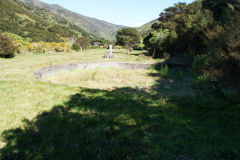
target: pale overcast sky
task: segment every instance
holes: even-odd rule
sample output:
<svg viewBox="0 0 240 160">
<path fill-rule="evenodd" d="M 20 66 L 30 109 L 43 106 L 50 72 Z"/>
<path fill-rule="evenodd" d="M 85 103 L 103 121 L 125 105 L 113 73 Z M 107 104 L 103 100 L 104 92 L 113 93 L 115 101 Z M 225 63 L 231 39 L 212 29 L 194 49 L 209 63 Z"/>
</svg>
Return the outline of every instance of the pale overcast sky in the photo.
<svg viewBox="0 0 240 160">
<path fill-rule="evenodd" d="M 87 16 L 107 21 L 116 24 L 123 25 L 131 27 L 137 27 L 142 25 L 154 19 L 158 18 L 159 14 L 166 8 L 178 2 L 183 2 L 190 3 L 195 0 L 40 0 L 50 4 L 58 4 L 65 8 L 84 15 Z"/>
</svg>

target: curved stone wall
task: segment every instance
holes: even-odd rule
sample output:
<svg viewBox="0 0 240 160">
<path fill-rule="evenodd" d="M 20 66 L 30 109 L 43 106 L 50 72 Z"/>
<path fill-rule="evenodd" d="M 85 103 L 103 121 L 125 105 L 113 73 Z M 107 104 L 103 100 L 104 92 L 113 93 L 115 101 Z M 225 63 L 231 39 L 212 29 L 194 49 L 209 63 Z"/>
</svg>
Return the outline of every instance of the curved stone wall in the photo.
<svg viewBox="0 0 240 160">
<path fill-rule="evenodd" d="M 85 63 L 73 64 L 69 64 L 61 65 L 51 66 L 37 70 L 34 72 L 34 76 L 38 79 L 40 79 L 44 80 L 44 76 L 46 76 L 59 73 L 60 72 L 65 72 L 73 70 L 87 69 L 91 69 L 99 67 L 110 68 L 110 67 L 114 68 L 125 69 L 149 69 L 154 66 L 155 66 L 154 64 L 142 63 L 130 63 L 112 62 L 98 62 L 94 63 Z"/>
<path fill-rule="evenodd" d="M 154 64 L 148 63 L 132 63 L 114 62 L 97 62 L 93 63 L 86 63 L 72 64 L 68 64 L 51 66 L 44 68 L 39 69 L 34 72 L 34 76 L 38 79 L 40 79 L 44 81 L 44 76 L 46 76 L 59 73 L 60 72 L 65 72 L 73 70 L 87 69 L 91 69 L 99 67 L 110 68 L 129 69 L 149 69 L 153 67 L 156 69 L 161 69 L 162 64 L 163 65 L 167 65 L 170 67 L 186 67 L 186 64 L 184 63 L 172 63 L 166 62 Z"/>
</svg>

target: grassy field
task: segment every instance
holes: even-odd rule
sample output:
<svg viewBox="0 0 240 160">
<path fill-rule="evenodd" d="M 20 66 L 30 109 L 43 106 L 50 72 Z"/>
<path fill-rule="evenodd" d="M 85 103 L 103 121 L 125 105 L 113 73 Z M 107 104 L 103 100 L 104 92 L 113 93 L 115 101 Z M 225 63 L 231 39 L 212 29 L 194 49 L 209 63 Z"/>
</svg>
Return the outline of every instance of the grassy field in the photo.
<svg viewBox="0 0 240 160">
<path fill-rule="evenodd" d="M 116 69 L 99 69 L 86 71 L 75 71 L 54 76 L 50 78 L 66 84 L 54 84 L 50 82 L 43 82 L 34 78 L 33 73 L 36 69 L 50 65 L 86 62 L 108 61 L 156 63 L 160 60 L 154 60 L 146 56 L 141 52 L 135 52 L 131 56 L 118 50 L 114 51 L 115 59 L 103 59 L 102 57 L 108 50 L 89 50 L 83 53 L 67 54 L 55 54 L 51 55 L 43 54 L 32 54 L 20 55 L 13 59 L 0 59 L 0 136 L 0 159 L 8 160 L 17 159 L 33 160 L 44 159 L 111 159 L 120 160 L 125 159 L 129 160 L 138 159 L 195 159 L 212 160 L 229 159 L 240 159 L 240 118 L 239 113 L 240 105 L 223 100 L 209 97 L 205 98 L 194 97 L 191 88 L 191 72 L 182 70 L 170 69 L 168 74 L 161 71 L 152 70 L 148 71 L 125 71 Z M 109 79 L 115 79 L 113 84 L 107 84 Z M 108 79 L 102 79 L 102 74 L 106 75 Z M 85 84 L 81 81 L 91 80 Z M 111 70 L 111 74 L 105 74 Z M 127 80 L 122 82 L 123 78 Z M 132 83 L 128 82 L 133 79 Z"/>
<path fill-rule="evenodd" d="M 156 71 L 152 70 L 137 69 L 137 70 L 122 69 L 110 68 L 104 68 L 98 67 L 100 68 L 92 69 L 82 70 L 66 72 L 61 73 L 56 75 L 52 75 L 45 78 L 45 80 L 51 81 L 58 84 L 64 84 L 75 87 L 82 87 L 94 89 L 100 89 L 111 90 L 115 88 L 121 88 L 125 87 L 138 88 L 146 89 L 152 86 L 157 79 L 157 77 L 152 77 L 148 75 L 151 74 L 157 73 Z"/>
</svg>

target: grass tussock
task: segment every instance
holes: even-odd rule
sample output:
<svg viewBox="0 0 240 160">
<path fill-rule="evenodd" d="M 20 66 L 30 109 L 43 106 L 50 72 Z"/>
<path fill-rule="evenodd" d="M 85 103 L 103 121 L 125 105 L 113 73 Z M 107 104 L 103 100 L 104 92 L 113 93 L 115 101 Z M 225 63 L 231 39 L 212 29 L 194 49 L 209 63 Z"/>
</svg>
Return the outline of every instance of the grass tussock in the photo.
<svg viewBox="0 0 240 160">
<path fill-rule="evenodd" d="M 59 74 L 46 77 L 46 79 L 59 84 L 66 84 L 70 86 L 81 87 L 91 88 L 96 89 L 109 89 L 126 87 L 139 88 L 147 88 L 152 86 L 157 78 L 149 76 L 150 73 L 154 73 L 151 71 L 141 69 L 133 70 L 124 69 L 108 68 L 95 68 L 97 69 L 77 70 L 78 71 L 64 72 Z"/>
</svg>

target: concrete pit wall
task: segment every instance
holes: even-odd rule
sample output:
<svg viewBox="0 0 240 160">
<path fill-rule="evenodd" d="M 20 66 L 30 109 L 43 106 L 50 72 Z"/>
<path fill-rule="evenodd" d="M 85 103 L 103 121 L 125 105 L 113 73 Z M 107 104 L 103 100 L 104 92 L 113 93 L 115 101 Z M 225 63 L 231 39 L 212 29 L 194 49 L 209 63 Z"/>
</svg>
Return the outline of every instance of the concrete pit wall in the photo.
<svg viewBox="0 0 240 160">
<path fill-rule="evenodd" d="M 170 67 L 186 67 L 186 64 L 182 63 L 160 63 L 156 64 L 144 63 L 131 63 L 113 62 L 97 62 L 93 63 L 87 63 L 71 64 L 67 64 L 61 65 L 51 66 L 44 68 L 39 69 L 34 72 L 34 76 L 38 79 L 45 81 L 44 78 L 46 76 L 56 74 L 62 72 L 66 72 L 74 70 L 89 69 L 98 68 L 96 67 L 110 68 L 129 69 L 151 69 L 149 68 L 161 69 L 161 66 L 166 65 L 167 65 Z"/>
<path fill-rule="evenodd" d="M 87 63 L 73 64 L 69 64 L 61 65 L 51 66 L 44 68 L 39 69 L 34 72 L 34 76 L 38 79 L 44 80 L 44 77 L 62 72 L 65 72 L 74 70 L 89 69 L 98 68 L 96 67 L 110 68 L 129 69 L 150 69 L 150 68 L 155 66 L 154 64 L 140 63 L 130 63 L 112 62 L 98 62 L 94 63 Z"/>
</svg>

